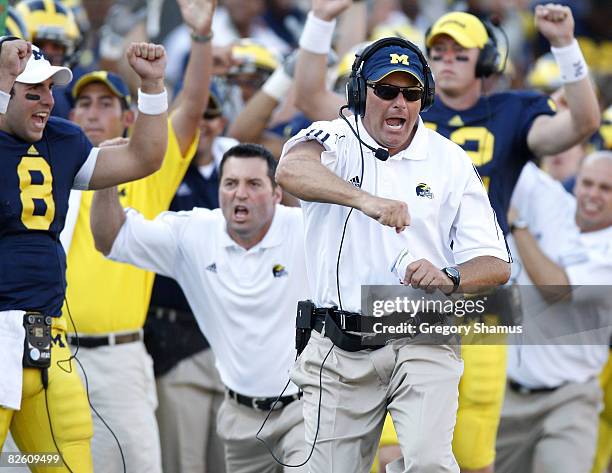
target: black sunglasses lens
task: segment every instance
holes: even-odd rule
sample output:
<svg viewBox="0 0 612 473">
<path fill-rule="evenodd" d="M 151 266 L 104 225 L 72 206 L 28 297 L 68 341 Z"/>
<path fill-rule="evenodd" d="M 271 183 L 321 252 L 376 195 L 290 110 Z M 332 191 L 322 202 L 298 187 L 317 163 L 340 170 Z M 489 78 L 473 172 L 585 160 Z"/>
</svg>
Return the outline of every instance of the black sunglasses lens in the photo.
<svg viewBox="0 0 612 473">
<path fill-rule="evenodd" d="M 404 98 L 408 101 L 417 101 L 421 100 L 423 92 L 423 90 L 419 88 L 412 88 L 410 89 L 405 89 L 403 90 L 403 94 Z"/>
<path fill-rule="evenodd" d="M 376 95 L 380 98 L 384 100 L 393 100 L 398 95 L 400 91 L 399 87 L 391 85 L 385 84 L 376 84 L 374 87 L 374 91 Z"/>
<path fill-rule="evenodd" d="M 375 95 L 384 100 L 394 100 L 401 91 L 404 97 L 408 101 L 417 101 L 422 99 L 423 89 L 418 87 L 400 88 L 400 87 L 388 84 L 376 84 L 373 86 Z"/>
</svg>

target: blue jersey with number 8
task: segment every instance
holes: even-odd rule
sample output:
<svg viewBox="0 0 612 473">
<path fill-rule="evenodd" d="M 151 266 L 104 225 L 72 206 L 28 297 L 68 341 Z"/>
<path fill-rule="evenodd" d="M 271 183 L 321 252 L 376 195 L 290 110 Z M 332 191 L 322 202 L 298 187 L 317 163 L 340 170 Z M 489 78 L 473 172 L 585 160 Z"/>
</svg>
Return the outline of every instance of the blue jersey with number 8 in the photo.
<svg viewBox="0 0 612 473">
<path fill-rule="evenodd" d="M 53 117 L 48 121 L 41 141 L 28 143 L 13 135 L 0 131 L 0 310 L 29 310 L 38 311 L 51 315 L 60 315 L 65 291 L 65 254 L 59 242 L 59 234 L 63 228 L 68 207 L 68 199 L 75 177 L 92 150 L 92 145 L 80 128 L 69 121 Z"/>
</svg>

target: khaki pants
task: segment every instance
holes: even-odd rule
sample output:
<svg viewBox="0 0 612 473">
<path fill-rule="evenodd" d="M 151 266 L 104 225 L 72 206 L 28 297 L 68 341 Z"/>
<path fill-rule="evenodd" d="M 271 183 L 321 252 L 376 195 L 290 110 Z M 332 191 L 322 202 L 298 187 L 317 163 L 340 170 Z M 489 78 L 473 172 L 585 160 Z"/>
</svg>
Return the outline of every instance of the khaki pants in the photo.
<svg viewBox="0 0 612 473">
<path fill-rule="evenodd" d="M 308 465 L 310 473 L 333 473 L 340 472 L 363 473 L 369 472 L 378 444 L 387 410 L 391 413 L 404 457 L 388 467 L 387 471 L 411 473 L 458 473 L 459 469 L 453 456 L 451 446 L 458 402 L 458 386 L 464 365 L 458 355 L 459 347 L 418 345 L 407 345 L 400 341 L 376 350 L 367 350 L 351 353 L 334 347 L 326 361 L 322 374 L 322 399 L 320 405 L 320 424 L 314 453 Z M 319 376 L 321 364 L 333 344 L 330 340 L 313 331 L 308 345 L 297 361 L 291 373 L 292 380 L 304 390 L 304 413 L 307 445 L 311 446 L 315 436 L 319 406 Z"/>
<path fill-rule="evenodd" d="M 181 361 L 167 373 L 157 378 L 158 406 L 157 414 L 162 450 L 163 471 L 169 473 L 173 472 L 188 473 L 225 473 L 225 462 L 223 445 L 217 434 L 217 414 L 224 397 L 224 388 L 216 369 L 214 356 L 211 349 L 206 349 Z"/>
<path fill-rule="evenodd" d="M 133 342 L 118 345 L 93 348 L 80 347 L 77 355 L 87 375 L 90 399 L 93 406 L 112 430 L 120 443 L 125 459 L 127 473 L 161 473 L 161 456 L 157 422 L 155 416 L 157 400 L 153 371 L 152 360 L 142 342 Z M 115 439 L 96 414 L 92 413 L 94 425 L 94 433 L 91 445 L 95 473 L 124 473 L 121 455 Z"/>
<path fill-rule="evenodd" d="M 254 437 L 261 426 L 268 413 L 244 406 L 226 396 L 219 412 L 218 419 L 218 433 L 225 443 L 226 463 L 226 472 L 231 473 L 275 473 L 280 472 L 307 473 L 307 465 L 299 468 L 284 468 L 276 462 L 262 443 Z M 304 462 L 309 451 L 305 443 L 304 426 L 302 415 L 302 400 L 296 400 L 280 410 L 273 411 L 260 435 L 268 444 L 276 456 L 284 463 L 294 465 Z"/>
<path fill-rule="evenodd" d="M 507 387 L 497 438 L 497 455 L 495 465 L 495 473 L 588 473 L 592 467 L 597 439 L 598 419 L 602 396 L 598 381 L 594 379 L 585 383 L 574 383 L 563 386 L 552 392 L 529 394 L 519 394 Z"/>
</svg>

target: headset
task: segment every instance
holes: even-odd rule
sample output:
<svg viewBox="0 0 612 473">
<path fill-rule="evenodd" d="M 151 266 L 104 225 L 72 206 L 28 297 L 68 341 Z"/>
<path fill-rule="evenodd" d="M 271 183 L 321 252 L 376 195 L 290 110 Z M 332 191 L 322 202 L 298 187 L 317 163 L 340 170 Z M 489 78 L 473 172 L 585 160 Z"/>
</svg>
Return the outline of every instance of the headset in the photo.
<svg viewBox="0 0 612 473">
<path fill-rule="evenodd" d="M 362 73 L 363 66 L 372 55 L 380 49 L 390 46 L 399 46 L 403 48 L 408 49 L 417 55 L 421 63 L 425 79 L 423 96 L 421 100 L 421 112 L 425 111 L 433 105 L 435 93 L 435 85 L 433 75 L 426 59 L 418 47 L 406 39 L 395 37 L 390 37 L 378 40 L 367 47 L 361 52 L 357 53 L 346 88 L 346 93 L 348 108 L 357 116 L 365 116 L 366 110 L 366 99 L 367 85 Z"/>
<path fill-rule="evenodd" d="M 475 68 L 475 74 L 476 78 L 486 78 L 500 71 L 501 59 L 501 55 L 498 48 L 497 40 L 493 31 L 494 24 L 490 20 L 484 19 L 479 19 L 486 31 L 488 38 L 486 42 L 480 51 Z M 432 29 L 433 25 L 426 30 L 425 34 L 425 38 L 428 38 Z M 430 56 L 430 47 L 426 46 L 427 55 Z M 506 60 L 504 61 L 502 71 L 505 66 Z M 499 29 L 499 25 L 496 25 Z"/>
<path fill-rule="evenodd" d="M 488 20 L 480 20 L 485 28 L 488 37 L 487 41 L 481 50 L 478 57 L 475 70 L 475 74 L 477 78 L 486 78 L 500 71 L 501 59 L 501 55 L 498 48 L 497 40 L 493 31 L 493 24 Z"/>
</svg>

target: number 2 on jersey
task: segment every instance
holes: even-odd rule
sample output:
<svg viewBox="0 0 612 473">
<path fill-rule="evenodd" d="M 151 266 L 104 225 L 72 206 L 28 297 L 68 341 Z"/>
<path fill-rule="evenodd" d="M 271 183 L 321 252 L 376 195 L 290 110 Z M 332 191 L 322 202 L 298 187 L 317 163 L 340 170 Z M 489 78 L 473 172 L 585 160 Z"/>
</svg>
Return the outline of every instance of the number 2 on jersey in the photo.
<svg viewBox="0 0 612 473">
<path fill-rule="evenodd" d="M 478 167 L 485 165 L 493 159 L 493 155 L 495 140 L 494 135 L 485 127 L 479 127 L 466 126 L 457 129 L 449 135 L 449 139 L 463 148 L 470 157 L 475 165 Z M 482 176 L 484 186 L 488 190 L 490 177 L 486 176 Z M 426 126 L 436 131 L 437 126 L 433 123 L 427 122 Z M 474 150 L 469 149 L 466 145 L 468 143 L 474 143 Z"/>
<path fill-rule="evenodd" d="M 53 178 L 49 164 L 41 157 L 23 156 L 17 168 L 17 172 L 19 177 L 20 193 L 20 197 L 22 205 L 22 213 L 21 217 L 23 225 L 27 228 L 33 230 L 48 230 L 50 227 L 55 215 L 55 205 L 52 193 L 52 186 Z M 40 203 L 44 202 L 45 208 L 43 214 L 35 215 L 36 203 Z M 38 183 L 33 183 L 34 175 L 39 174 L 42 178 L 42 182 Z"/>
</svg>

